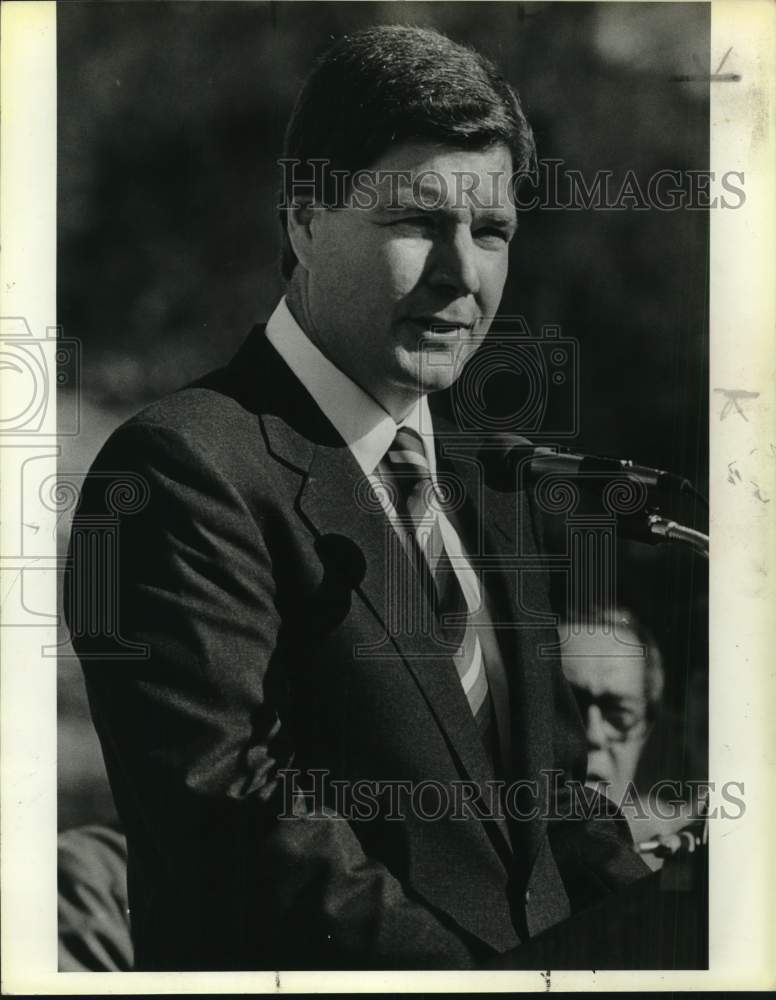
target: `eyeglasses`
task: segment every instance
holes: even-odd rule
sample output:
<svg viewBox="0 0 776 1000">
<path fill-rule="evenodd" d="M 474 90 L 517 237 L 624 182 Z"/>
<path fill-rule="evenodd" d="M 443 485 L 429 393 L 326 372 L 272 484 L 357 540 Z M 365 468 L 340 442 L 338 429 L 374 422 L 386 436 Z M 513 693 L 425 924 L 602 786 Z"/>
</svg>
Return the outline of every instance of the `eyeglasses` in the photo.
<svg viewBox="0 0 776 1000">
<path fill-rule="evenodd" d="M 572 685 L 572 689 L 584 721 L 587 722 L 590 709 L 595 706 L 600 714 L 603 733 L 610 742 L 624 742 L 636 739 L 644 735 L 649 726 L 648 707 L 646 700 L 631 699 L 625 702 L 620 696 L 605 693 L 596 697 L 591 695 L 589 691 Z"/>
</svg>

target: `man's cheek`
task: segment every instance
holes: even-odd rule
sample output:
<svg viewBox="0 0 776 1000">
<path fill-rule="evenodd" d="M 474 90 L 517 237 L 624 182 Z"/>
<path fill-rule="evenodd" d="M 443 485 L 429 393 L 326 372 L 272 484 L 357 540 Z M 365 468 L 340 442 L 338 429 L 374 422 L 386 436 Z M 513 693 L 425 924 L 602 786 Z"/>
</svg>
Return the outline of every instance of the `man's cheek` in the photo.
<svg viewBox="0 0 776 1000">
<path fill-rule="evenodd" d="M 488 282 L 488 286 L 486 306 L 486 311 L 491 319 L 497 310 L 502 298 L 507 276 L 507 268 L 505 264 L 503 268 L 492 280 Z"/>
<path fill-rule="evenodd" d="M 428 254 L 428 249 L 424 241 L 398 240 L 389 242 L 384 248 L 384 256 L 382 261 L 385 274 L 389 276 L 391 285 L 398 297 L 412 290 L 421 280 L 425 270 Z"/>
<path fill-rule="evenodd" d="M 635 747 L 619 748 L 613 752 L 613 762 L 618 778 L 625 781 L 632 780 L 635 774 L 640 748 Z"/>
</svg>

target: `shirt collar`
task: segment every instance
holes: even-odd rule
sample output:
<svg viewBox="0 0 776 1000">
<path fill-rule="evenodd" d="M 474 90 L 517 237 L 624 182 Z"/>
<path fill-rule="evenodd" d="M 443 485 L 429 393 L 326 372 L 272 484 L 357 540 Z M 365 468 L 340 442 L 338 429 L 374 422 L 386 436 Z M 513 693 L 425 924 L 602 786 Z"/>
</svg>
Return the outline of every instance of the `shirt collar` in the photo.
<svg viewBox="0 0 776 1000">
<path fill-rule="evenodd" d="M 367 393 L 327 358 L 311 341 L 291 314 L 284 295 L 270 317 L 266 327 L 267 338 L 337 430 L 354 456 L 365 475 L 372 475 L 393 441 L 399 426 L 408 426 L 423 437 L 432 477 L 436 474 L 435 452 L 431 417 L 426 396 L 421 397 L 400 425 Z"/>
</svg>

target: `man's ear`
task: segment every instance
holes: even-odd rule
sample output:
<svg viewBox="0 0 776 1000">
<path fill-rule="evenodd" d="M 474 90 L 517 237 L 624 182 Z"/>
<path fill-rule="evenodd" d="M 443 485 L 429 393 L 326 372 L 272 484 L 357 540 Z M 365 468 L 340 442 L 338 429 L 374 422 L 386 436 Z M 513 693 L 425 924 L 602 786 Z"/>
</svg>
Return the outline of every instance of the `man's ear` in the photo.
<svg viewBox="0 0 776 1000">
<path fill-rule="evenodd" d="M 310 202 L 297 205 L 288 209 L 287 220 L 288 237 L 299 264 L 309 271 L 313 262 L 314 252 L 312 226 L 316 210 Z"/>
</svg>

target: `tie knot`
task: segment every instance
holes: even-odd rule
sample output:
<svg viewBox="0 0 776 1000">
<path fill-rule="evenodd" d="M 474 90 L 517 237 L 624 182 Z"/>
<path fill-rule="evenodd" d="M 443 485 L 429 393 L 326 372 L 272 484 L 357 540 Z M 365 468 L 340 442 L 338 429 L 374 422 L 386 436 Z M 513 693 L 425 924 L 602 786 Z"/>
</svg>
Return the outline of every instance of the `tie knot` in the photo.
<svg viewBox="0 0 776 1000">
<path fill-rule="evenodd" d="M 433 487 L 428 459 L 423 439 L 416 431 L 402 426 L 397 432 L 393 442 L 389 448 L 386 456 L 389 468 L 405 504 L 414 520 L 427 515 L 430 502 L 432 498 Z"/>
<path fill-rule="evenodd" d="M 430 469 L 423 438 L 415 431 L 407 427 L 400 427 L 397 432 L 393 442 L 389 448 L 387 456 L 393 470 L 403 477 L 413 477 L 417 479 L 430 479 Z"/>
</svg>

